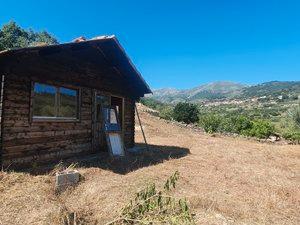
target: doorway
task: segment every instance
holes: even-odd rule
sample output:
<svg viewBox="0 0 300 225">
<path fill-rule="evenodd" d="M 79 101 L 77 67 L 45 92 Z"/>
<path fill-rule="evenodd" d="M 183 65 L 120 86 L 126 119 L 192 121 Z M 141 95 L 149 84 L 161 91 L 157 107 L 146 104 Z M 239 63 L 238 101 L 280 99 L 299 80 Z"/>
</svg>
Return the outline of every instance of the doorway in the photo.
<svg viewBox="0 0 300 225">
<path fill-rule="evenodd" d="M 121 128 L 122 133 L 123 132 L 124 110 L 124 99 L 120 97 L 115 96 L 111 96 L 111 107 L 115 107 L 117 111 L 118 120 L 120 124 Z"/>
<path fill-rule="evenodd" d="M 104 129 L 103 130 L 104 123 L 103 108 L 110 108 L 112 107 L 116 109 L 119 123 L 120 124 L 122 139 L 124 136 L 123 128 L 124 118 L 124 99 L 121 97 L 113 96 L 95 91 L 93 100 L 94 99 L 92 115 L 93 120 L 92 122 L 93 138 L 92 140 L 93 144 L 93 149 L 96 151 L 107 151 L 107 144 L 106 135 Z"/>
</svg>

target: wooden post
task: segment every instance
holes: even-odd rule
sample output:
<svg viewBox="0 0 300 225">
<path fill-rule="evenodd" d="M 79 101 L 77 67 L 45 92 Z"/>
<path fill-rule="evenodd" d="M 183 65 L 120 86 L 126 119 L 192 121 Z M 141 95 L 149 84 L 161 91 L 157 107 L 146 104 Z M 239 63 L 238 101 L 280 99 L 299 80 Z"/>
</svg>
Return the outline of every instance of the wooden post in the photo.
<svg viewBox="0 0 300 225">
<path fill-rule="evenodd" d="M 2 157 L 3 151 L 3 125 L 4 117 L 3 119 L 4 113 L 4 97 L 5 91 L 4 89 L 5 75 L 1 75 L 1 79 L 0 94 L 0 102 L 1 106 L 0 111 L 0 170 L 3 169 L 2 164 L 3 166 L 3 161 Z"/>
<path fill-rule="evenodd" d="M 142 134 L 144 139 L 144 141 L 146 145 L 147 150 L 149 151 L 149 148 L 145 135 L 141 122 L 138 111 L 136 104 L 135 103 L 135 108 L 137 115 L 140 127 L 141 127 Z"/>
</svg>

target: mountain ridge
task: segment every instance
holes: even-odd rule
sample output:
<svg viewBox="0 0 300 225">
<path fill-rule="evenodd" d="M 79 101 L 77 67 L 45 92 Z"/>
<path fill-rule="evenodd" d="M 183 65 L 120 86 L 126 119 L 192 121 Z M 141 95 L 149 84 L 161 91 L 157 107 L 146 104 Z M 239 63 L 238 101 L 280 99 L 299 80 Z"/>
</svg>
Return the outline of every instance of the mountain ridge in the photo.
<svg viewBox="0 0 300 225">
<path fill-rule="evenodd" d="M 217 81 L 204 84 L 188 89 L 178 89 L 169 87 L 167 88 L 154 89 L 151 97 L 159 101 L 167 103 L 177 103 L 182 101 L 195 102 L 208 101 L 212 101 L 224 99 L 235 99 L 250 98 L 261 97 L 266 95 L 270 95 L 276 97 L 275 95 L 283 95 L 300 94 L 300 81 L 271 81 L 258 84 L 254 85 L 249 85 L 236 82 L 228 81 Z"/>
</svg>

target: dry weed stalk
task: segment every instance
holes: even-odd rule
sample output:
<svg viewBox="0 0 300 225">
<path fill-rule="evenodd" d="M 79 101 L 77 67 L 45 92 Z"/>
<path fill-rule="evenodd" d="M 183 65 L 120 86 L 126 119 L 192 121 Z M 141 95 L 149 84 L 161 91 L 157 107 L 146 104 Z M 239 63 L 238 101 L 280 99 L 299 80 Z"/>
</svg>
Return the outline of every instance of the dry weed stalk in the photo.
<svg viewBox="0 0 300 225">
<path fill-rule="evenodd" d="M 68 167 L 62 160 L 57 164 L 55 165 L 51 172 L 49 172 L 49 175 L 54 175 L 59 172 L 66 171 L 71 171 L 77 168 L 78 167 L 78 163 L 71 163 Z"/>
<path fill-rule="evenodd" d="M 173 175 L 168 178 L 162 190 L 157 190 L 155 184 L 148 185 L 146 188 L 136 194 L 134 200 L 131 200 L 129 204 L 123 208 L 120 216 L 106 225 L 138 224 L 194 224 L 194 220 L 193 216 L 190 212 L 186 199 L 177 199 L 169 195 L 170 191 L 176 187 L 176 183 L 179 178 L 179 173 L 177 170 Z"/>
</svg>

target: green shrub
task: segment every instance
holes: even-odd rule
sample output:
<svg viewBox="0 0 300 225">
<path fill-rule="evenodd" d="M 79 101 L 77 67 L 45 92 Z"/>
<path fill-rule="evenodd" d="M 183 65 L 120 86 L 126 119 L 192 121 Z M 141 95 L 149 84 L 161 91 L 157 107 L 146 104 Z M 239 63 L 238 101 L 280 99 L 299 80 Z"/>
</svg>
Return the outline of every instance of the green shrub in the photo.
<svg viewBox="0 0 300 225">
<path fill-rule="evenodd" d="M 206 131 L 204 132 L 212 133 L 216 132 L 220 130 L 221 121 L 222 121 L 220 116 L 215 115 L 211 114 L 207 115 L 205 115 L 200 117 L 199 123 L 201 127 Z"/>
<path fill-rule="evenodd" d="M 159 116 L 164 119 L 168 120 L 172 120 L 173 116 L 173 111 L 172 107 L 166 106 L 165 107 L 161 107 L 159 110 Z"/>
<path fill-rule="evenodd" d="M 197 106 L 193 104 L 189 103 L 183 103 L 181 102 L 176 105 L 173 111 L 173 117 L 176 121 L 183 122 L 188 124 L 197 122 L 198 120 L 198 116 L 199 112 Z"/>
<path fill-rule="evenodd" d="M 300 143 L 300 132 L 295 131 L 293 132 L 287 132 L 283 134 L 283 136 L 285 139 L 293 141 L 297 143 Z"/>
<path fill-rule="evenodd" d="M 149 98 L 145 97 L 140 99 L 140 103 L 141 103 L 146 106 L 153 109 L 157 110 L 160 107 L 164 105 L 164 104 L 159 101 L 152 98 Z"/>
<path fill-rule="evenodd" d="M 250 136 L 260 138 L 267 138 L 271 135 L 274 134 L 275 130 L 274 126 L 269 122 L 264 120 L 256 120 L 252 122 L 252 126 L 251 129 L 246 130 L 241 133 L 248 136 Z"/>
<path fill-rule="evenodd" d="M 201 127 L 203 127 L 204 130 L 209 133 L 220 132 L 227 132 L 232 133 L 241 134 L 245 133 L 246 130 L 250 130 L 252 128 L 252 124 L 251 120 L 244 116 L 231 116 L 228 118 L 223 118 L 222 116 L 211 114 L 209 114 L 201 117 L 199 123 Z"/>
<path fill-rule="evenodd" d="M 224 118 L 218 115 L 208 114 L 200 117 L 199 124 L 205 131 L 209 133 L 220 132 L 226 132 L 233 133 L 260 138 L 267 138 L 271 135 L 274 134 L 275 130 L 274 126 L 270 122 L 263 120 L 258 120 L 252 121 L 244 116 L 232 116 L 228 118 Z"/>
<path fill-rule="evenodd" d="M 223 119 L 221 126 L 221 131 L 223 131 L 233 133 L 240 134 L 246 130 L 248 130 L 252 128 L 252 124 L 251 120 L 244 116 L 232 116 L 227 119 Z"/>
</svg>

